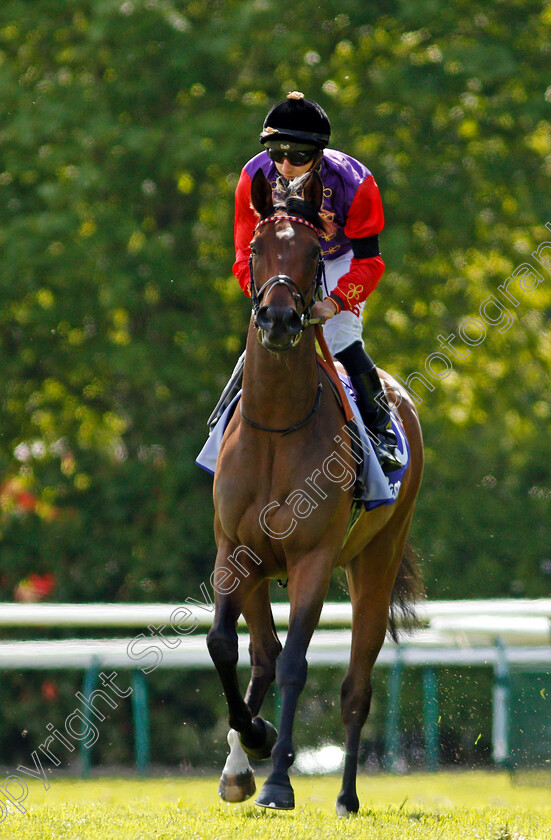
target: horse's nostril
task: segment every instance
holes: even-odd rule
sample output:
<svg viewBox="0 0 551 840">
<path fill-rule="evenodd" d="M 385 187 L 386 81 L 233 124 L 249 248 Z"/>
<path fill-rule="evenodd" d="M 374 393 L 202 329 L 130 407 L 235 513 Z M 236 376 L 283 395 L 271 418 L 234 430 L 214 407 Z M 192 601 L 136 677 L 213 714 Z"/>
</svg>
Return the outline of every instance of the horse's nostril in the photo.
<svg viewBox="0 0 551 840">
<path fill-rule="evenodd" d="M 302 327 L 300 319 L 294 308 L 290 306 L 281 307 L 281 306 L 268 305 L 260 308 L 256 317 L 256 323 L 258 327 L 273 336 L 296 336 Z"/>
<path fill-rule="evenodd" d="M 256 315 L 256 324 L 261 330 L 269 331 L 273 328 L 274 324 L 274 318 L 273 314 L 270 310 L 270 306 L 262 306 L 258 311 Z"/>
<path fill-rule="evenodd" d="M 289 308 L 289 309 L 285 316 L 284 321 L 287 332 L 291 335 L 296 335 L 300 332 L 302 328 L 302 324 L 299 316 L 297 312 L 293 308 Z"/>
</svg>

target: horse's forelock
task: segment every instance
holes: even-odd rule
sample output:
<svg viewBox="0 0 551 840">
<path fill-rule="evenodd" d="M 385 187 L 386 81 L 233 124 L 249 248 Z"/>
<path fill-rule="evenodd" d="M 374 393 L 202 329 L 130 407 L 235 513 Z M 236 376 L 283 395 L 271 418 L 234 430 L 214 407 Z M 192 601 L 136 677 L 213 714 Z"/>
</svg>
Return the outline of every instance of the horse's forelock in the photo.
<svg viewBox="0 0 551 840">
<path fill-rule="evenodd" d="M 299 216 L 315 226 L 320 231 L 324 233 L 329 233 L 329 226 L 326 220 L 322 218 L 319 212 L 314 205 L 297 196 L 293 195 L 285 199 L 285 210 L 291 215 Z"/>
<path fill-rule="evenodd" d="M 283 211 L 291 215 L 299 216 L 315 226 L 321 233 L 329 233 L 331 229 L 330 223 L 321 216 L 317 207 L 302 198 L 299 194 L 312 174 L 310 170 L 302 175 L 290 181 L 288 181 L 280 175 L 277 182 L 280 191 L 283 192 L 283 199 L 282 203 L 278 203 L 274 209 Z"/>
</svg>

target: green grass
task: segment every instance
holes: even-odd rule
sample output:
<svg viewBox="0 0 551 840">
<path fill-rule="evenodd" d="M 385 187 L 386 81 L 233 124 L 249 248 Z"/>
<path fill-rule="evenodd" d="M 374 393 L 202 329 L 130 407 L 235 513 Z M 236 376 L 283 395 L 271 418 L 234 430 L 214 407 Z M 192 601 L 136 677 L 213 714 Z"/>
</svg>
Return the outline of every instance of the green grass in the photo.
<svg viewBox="0 0 551 840">
<path fill-rule="evenodd" d="M 336 777 L 293 777 L 297 806 L 294 812 L 267 812 L 249 803 L 229 805 L 218 800 L 216 778 L 173 778 L 145 780 L 110 778 L 81 781 L 51 778 L 51 788 L 46 792 L 40 782 L 30 782 L 25 815 L 10 811 L 0 826 L 0 837 L 21 840 L 182 840 L 308 840 L 312 838 L 359 838 L 373 840 L 460 840 L 551 840 L 551 788 L 514 787 L 506 773 L 477 772 L 425 775 L 361 777 L 359 781 L 360 814 L 346 819 L 338 819 L 333 812 L 340 779 Z"/>
</svg>

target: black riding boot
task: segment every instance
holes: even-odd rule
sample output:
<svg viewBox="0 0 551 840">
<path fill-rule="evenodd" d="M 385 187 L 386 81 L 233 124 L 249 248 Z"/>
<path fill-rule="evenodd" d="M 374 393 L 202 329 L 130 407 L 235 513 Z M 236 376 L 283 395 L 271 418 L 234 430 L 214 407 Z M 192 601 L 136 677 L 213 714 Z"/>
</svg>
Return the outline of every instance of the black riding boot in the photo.
<svg viewBox="0 0 551 840">
<path fill-rule="evenodd" d="M 391 427 L 390 416 L 390 411 L 384 390 L 374 363 L 364 349 L 360 341 L 356 341 L 344 350 L 334 355 L 344 365 L 357 395 L 358 406 L 366 427 L 376 436 L 376 440 L 371 436 L 377 458 L 384 473 L 388 474 L 401 468 L 402 464 L 397 451 L 397 438 Z"/>
<path fill-rule="evenodd" d="M 220 397 L 207 422 L 210 435 L 224 411 L 231 401 L 239 389 L 241 383 L 243 372 L 245 357 L 245 350 L 239 358 L 227 384 L 224 388 Z"/>
</svg>

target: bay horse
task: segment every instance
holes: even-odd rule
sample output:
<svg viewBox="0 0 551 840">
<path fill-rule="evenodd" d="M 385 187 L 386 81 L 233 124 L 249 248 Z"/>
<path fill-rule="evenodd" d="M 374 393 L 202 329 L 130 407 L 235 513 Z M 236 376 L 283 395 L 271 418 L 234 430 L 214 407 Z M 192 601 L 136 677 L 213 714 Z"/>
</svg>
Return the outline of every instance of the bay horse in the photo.
<svg viewBox="0 0 551 840">
<path fill-rule="evenodd" d="M 260 806 L 286 810 L 294 808 L 294 795 L 288 772 L 294 760 L 292 733 L 297 703 L 307 677 L 307 648 L 318 621 L 334 567 L 342 566 L 346 571 L 353 616 L 350 661 L 341 689 L 341 712 L 346 734 L 346 751 L 342 785 L 336 805 L 338 815 L 359 811 L 356 780 L 360 732 L 370 710 L 371 672 L 383 643 L 394 604 L 412 600 L 421 583 L 415 561 L 407 557 L 406 542 L 422 472 L 423 453 L 421 432 L 415 408 L 407 393 L 382 370 L 381 375 L 392 396 L 410 446 L 410 461 L 395 503 L 364 511 L 345 540 L 354 491 L 332 480 L 320 467 L 335 449 L 336 437 L 343 433 L 344 415 L 327 378 L 317 362 L 314 329 L 308 324 L 322 261 L 319 235 L 326 229 L 319 214 L 324 186 L 315 171 L 304 185 L 303 200 L 295 197 L 274 208 L 271 185 L 259 169 L 251 184 L 252 205 L 260 218 L 251 243 L 251 289 L 253 312 L 248 331 L 241 400 L 223 436 L 214 479 L 216 559 L 212 580 L 215 593 L 215 616 L 206 641 L 228 703 L 230 756 L 220 782 L 219 794 L 229 801 L 243 801 L 256 790 L 246 754 L 255 758 L 272 758 L 272 770 L 255 802 Z M 290 613 L 288 632 L 283 649 L 275 631 L 269 596 L 270 579 L 287 578 Z M 236 623 L 242 613 L 250 634 L 251 678 L 244 698 L 237 678 L 238 642 Z M 281 700 L 279 732 L 259 714 L 265 695 L 275 677 Z M 310 508 L 307 515 L 297 493 L 310 479 Z M 356 464 L 351 454 L 341 448 L 340 457 L 355 474 Z"/>
</svg>

